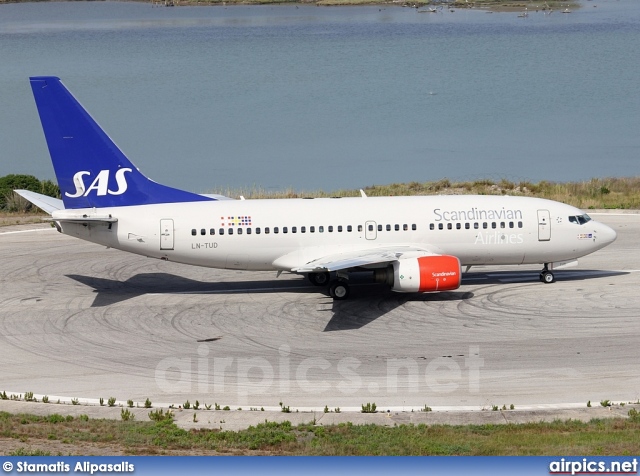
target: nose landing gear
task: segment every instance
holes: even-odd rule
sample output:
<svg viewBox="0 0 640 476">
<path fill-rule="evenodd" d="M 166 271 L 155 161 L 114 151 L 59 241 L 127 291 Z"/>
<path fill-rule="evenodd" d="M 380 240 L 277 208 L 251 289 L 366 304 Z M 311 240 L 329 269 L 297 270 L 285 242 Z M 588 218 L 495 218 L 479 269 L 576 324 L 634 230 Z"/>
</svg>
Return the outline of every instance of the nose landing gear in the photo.
<svg viewBox="0 0 640 476">
<path fill-rule="evenodd" d="M 548 267 L 548 263 L 545 263 L 544 267 L 540 274 L 540 281 L 546 284 L 550 284 L 555 282 L 555 277 L 553 273 L 554 272 L 549 271 Z"/>
</svg>

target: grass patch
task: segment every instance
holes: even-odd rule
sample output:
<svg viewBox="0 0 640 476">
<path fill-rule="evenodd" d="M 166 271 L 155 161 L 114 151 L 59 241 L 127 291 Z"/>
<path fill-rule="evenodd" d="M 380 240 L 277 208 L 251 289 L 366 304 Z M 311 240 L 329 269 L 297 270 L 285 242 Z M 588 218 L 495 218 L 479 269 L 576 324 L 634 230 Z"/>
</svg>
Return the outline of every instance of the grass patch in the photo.
<svg viewBox="0 0 640 476">
<path fill-rule="evenodd" d="M 300 425 L 295 427 L 288 423 L 264 423 L 239 432 L 214 430 L 183 430 L 167 419 L 145 422 L 90 419 L 68 419 L 59 416 L 12 415 L 5 412 L 0 413 L 0 437 L 32 442 L 38 440 L 42 449 L 47 441 L 65 441 L 91 451 L 91 444 L 104 443 L 119 445 L 126 454 L 157 454 L 167 450 L 188 450 L 192 454 L 224 453 L 247 454 L 258 451 L 264 454 L 301 455 L 587 455 L 627 455 L 640 453 L 640 441 L 637 437 L 640 427 L 637 413 L 630 412 L 630 419 L 593 420 L 587 423 L 573 420 L 545 423 L 455 426 L 445 425 L 402 425 L 395 427 L 344 424 L 329 426 Z"/>
</svg>

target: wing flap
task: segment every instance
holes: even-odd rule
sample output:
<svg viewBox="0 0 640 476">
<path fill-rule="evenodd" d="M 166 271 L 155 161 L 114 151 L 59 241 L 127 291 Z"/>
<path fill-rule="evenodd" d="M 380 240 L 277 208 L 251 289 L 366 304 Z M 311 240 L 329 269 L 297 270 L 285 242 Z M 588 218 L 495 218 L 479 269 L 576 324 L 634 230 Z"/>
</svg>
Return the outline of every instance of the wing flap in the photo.
<svg viewBox="0 0 640 476">
<path fill-rule="evenodd" d="M 300 273 L 326 271 L 336 271 L 353 268 L 388 264 L 403 258 L 435 255 L 438 254 L 418 246 L 392 246 L 388 247 L 360 250 L 354 250 L 326 255 L 303 264 L 292 268 L 291 271 Z"/>
</svg>

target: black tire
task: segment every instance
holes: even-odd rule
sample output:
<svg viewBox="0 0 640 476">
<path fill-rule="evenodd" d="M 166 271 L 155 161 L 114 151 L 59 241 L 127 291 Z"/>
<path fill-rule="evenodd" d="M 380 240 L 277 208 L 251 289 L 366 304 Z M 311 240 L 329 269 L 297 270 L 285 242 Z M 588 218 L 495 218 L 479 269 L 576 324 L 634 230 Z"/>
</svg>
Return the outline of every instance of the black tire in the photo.
<svg viewBox="0 0 640 476">
<path fill-rule="evenodd" d="M 308 278 L 313 285 L 318 286 L 323 286 L 328 284 L 330 280 L 330 274 L 327 272 L 314 272 L 308 274 Z"/>
<path fill-rule="evenodd" d="M 350 289 L 348 283 L 340 280 L 332 282 L 329 288 L 329 292 L 330 296 L 337 300 L 343 300 L 347 299 L 350 293 Z"/>
<path fill-rule="evenodd" d="M 553 273 L 549 271 L 546 271 L 541 274 L 542 281 L 546 284 L 550 284 L 555 282 L 555 278 Z"/>
</svg>

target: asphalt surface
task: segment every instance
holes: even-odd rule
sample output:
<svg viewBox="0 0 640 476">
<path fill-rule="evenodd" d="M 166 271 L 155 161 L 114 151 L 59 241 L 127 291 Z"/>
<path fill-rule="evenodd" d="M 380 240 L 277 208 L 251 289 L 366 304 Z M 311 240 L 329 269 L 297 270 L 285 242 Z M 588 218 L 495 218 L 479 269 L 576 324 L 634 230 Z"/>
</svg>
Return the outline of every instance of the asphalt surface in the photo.
<svg viewBox="0 0 640 476">
<path fill-rule="evenodd" d="M 323 408 L 359 411 L 363 403 L 374 402 L 381 411 L 400 414 L 428 406 L 441 415 L 507 406 L 522 410 L 585 408 L 588 400 L 636 401 L 640 396 L 640 374 L 636 371 L 640 355 L 640 214 L 593 215 L 619 232 L 616 243 L 581 260 L 578 267 L 556 272 L 557 282 L 550 285 L 539 283 L 537 267 L 473 268 L 455 293 L 399 295 L 356 276 L 349 301 L 336 302 L 301 277 L 270 272 L 245 272 L 192 267 L 140 257 L 69 238 L 42 224 L 0 227 L 0 392 L 49 395 L 51 400 L 97 404 L 99 398 L 116 397 L 120 405 L 130 398 L 140 405 L 149 397 L 154 406 L 182 406 L 187 400 L 205 405 L 280 412 L 280 403 L 294 412 L 314 411 L 328 420 Z"/>
</svg>

